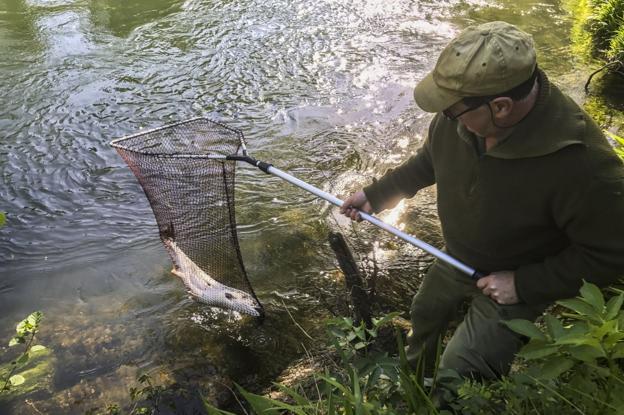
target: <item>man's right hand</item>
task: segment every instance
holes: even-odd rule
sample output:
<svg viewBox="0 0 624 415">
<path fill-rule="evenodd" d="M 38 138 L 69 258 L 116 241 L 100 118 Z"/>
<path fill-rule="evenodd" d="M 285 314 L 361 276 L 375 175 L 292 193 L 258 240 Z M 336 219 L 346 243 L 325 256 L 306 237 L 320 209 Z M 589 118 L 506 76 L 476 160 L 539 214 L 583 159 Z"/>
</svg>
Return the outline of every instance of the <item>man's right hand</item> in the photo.
<svg viewBox="0 0 624 415">
<path fill-rule="evenodd" d="M 353 220 L 360 222 L 362 219 L 359 210 L 369 213 L 373 211 L 372 207 L 365 194 L 365 193 L 361 190 L 351 195 L 346 199 L 345 199 L 341 208 L 340 207 L 340 212 Z"/>
</svg>

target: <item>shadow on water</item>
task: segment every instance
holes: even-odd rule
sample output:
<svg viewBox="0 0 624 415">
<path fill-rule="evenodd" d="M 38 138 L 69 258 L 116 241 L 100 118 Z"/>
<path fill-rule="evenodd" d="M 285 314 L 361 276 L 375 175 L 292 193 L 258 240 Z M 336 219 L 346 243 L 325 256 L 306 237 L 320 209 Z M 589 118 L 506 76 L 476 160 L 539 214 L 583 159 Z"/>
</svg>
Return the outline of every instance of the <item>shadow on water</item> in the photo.
<svg viewBox="0 0 624 415">
<path fill-rule="evenodd" d="M 118 37 L 125 37 L 131 33 L 137 27 L 157 21 L 169 15 L 180 11 L 184 2 L 183 0 L 154 0 L 148 1 L 106 0 L 89 0 L 89 4 L 90 20 L 96 28 L 108 31 Z"/>
<path fill-rule="evenodd" d="M 31 51 L 41 51 L 44 47 L 39 29 L 36 23 L 37 17 L 35 10 L 27 4 L 26 0 L 4 0 L 0 5 L 0 56 L 5 53 L 14 53 L 21 50 L 25 45 Z M 3 59 L 4 63 L 8 62 L 8 59 Z"/>
<path fill-rule="evenodd" d="M 575 62 L 570 47 L 570 32 L 572 24 L 566 10 L 564 9 L 561 1 L 553 0 L 538 2 L 531 0 L 496 0 L 496 1 L 473 5 L 463 2 L 456 6 L 457 13 L 453 19 L 462 27 L 472 24 L 478 24 L 496 20 L 502 20 L 514 24 L 533 36 L 538 52 L 538 61 L 540 65 L 554 75 L 564 74 L 574 68 Z"/>
</svg>

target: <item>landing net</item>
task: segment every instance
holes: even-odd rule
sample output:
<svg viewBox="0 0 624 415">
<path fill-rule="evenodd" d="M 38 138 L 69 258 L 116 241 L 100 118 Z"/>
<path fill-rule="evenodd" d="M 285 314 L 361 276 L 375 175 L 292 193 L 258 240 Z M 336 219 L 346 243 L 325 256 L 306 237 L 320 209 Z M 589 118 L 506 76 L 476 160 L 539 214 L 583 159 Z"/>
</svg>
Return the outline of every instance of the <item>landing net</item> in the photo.
<svg viewBox="0 0 624 415">
<path fill-rule="evenodd" d="M 190 293 L 195 297 L 206 304 L 256 316 L 263 316 L 263 309 L 251 286 L 244 268 L 237 236 L 234 208 L 235 162 L 226 160 L 225 156 L 238 154 L 245 146 L 242 133 L 208 119 L 194 119 L 115 140 L 111 143 L 134 173 L 145 193 L 156 218 L 160 237 L 174 264 L 173 274 L 181 278 Z"/>
</svg>

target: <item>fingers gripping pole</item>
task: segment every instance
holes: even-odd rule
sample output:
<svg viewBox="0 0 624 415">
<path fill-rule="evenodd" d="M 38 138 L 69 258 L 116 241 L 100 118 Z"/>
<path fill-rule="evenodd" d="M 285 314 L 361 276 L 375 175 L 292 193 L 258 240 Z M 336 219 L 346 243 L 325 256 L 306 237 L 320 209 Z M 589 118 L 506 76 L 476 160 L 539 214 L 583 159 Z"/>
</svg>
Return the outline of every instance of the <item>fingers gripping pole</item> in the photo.
<svg viewBox="0 0 624 415">
<path fill-rule="evenodd" d="M 477 279 L 483 276 L 483 274 L 434 247 L 412 236 L 407 234 L 367 213 L 360 211 L 361 218 L 374 225 L 389 232 L 403 240 L 419 248 L 463 272 L 472 278 Z M 343 206 L 343 201 L 328 193 L 309 184 L 266 163 L 258 162 L 256 163 L 262 163 L 263 171 L 281 178 L 296 186 L 301 188 L 339 207 Z M 260 168 L 260 164 L 252 163 L 253 164 Z"/>
</svg>

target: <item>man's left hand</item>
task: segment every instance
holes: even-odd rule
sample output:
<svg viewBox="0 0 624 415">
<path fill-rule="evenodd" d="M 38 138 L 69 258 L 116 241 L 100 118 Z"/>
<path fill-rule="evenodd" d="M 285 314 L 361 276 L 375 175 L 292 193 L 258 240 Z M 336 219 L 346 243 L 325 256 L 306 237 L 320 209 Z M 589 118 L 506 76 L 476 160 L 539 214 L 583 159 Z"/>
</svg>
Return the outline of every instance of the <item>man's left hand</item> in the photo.
<svg viewBox="0 0 624 415">
<path fill-rule="evenodd" d="M 477 281 L 477 287 L 482 290 L 483 294 L 487 295 L 500 305 L 510 305 L 519 303 L 514 280 L 516 274 L 512 271 L 500 271 L 498 272 L 494 272 L 482 278 Z"/>
</svg>

